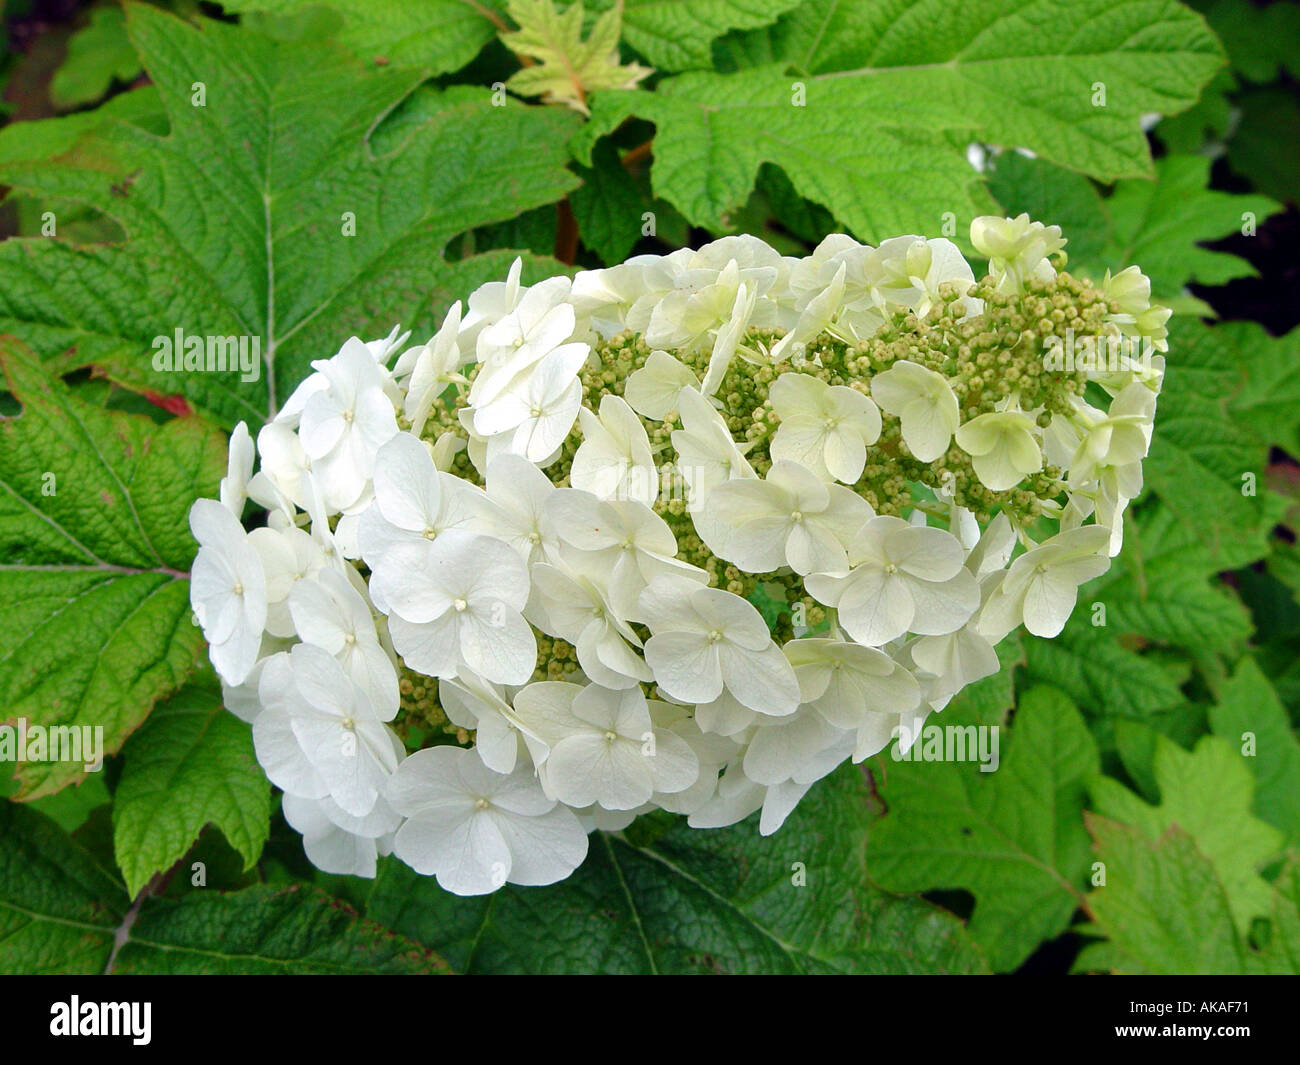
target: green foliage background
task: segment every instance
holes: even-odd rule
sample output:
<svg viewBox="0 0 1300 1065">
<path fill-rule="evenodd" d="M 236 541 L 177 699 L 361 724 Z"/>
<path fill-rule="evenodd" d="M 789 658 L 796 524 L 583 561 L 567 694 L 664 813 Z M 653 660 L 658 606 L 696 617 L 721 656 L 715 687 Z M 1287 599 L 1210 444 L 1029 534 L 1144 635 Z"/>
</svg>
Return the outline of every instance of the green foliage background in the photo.
<svg viewBox="0 0 1300 1065">
<path fill-rule="evenodd" d="M 105 725 L 109 762 L 95 775 L 62 763 L 0 768 L 0 972 L 1300 972 L 1300 553 L 1295 545 L 1300 447 L 1300 332 L 1272 335 L 1257 321 L 1216 321 L 1214 309 L 1257 272 L 1247 256 L 1297 202 L 1299 8 L 1234 0 L 1191 6 L 1156 0 L 622 0 L 620 59 L 653 71 L 627 90 L 600 47 L 572 107 L 538 101 L 549 67 L 522 68 L 499 35 L 543 11 L 545 1 L 251 0 L 86 5 L 72 24 L 45 22 L 39 1 L 9 4 L 0 179 L 5 188 L 0 284 L 0 721 Z M 1003 725 L 1002 769 L 876 758 L 823 780 L 775 837 L 759 838 L 754 822 L 705 833 L 658 814 L 594 840 L 588 862 L 564 884 L 460 900 L 390 859 L 371 883 L 313 871 L 254 760 L 248 727 L 224 710 L 188 608 L 186 511 L 225 471 L 225 434 L 240 419 L 256 427 L 318 358 L 351 334 L 430 333 L 448 305 L 525 254 L 527 279 L 744 231 L 798 255 L 835 229 L 871 241 L 906 232 L 963 237 L 974 214 L 1024 211 L 1066 230 L 1071 270 L 1093 277 L 1137 262 L 1177 312 L 1146 481 L 1114 568 L 1080 592 L 1080 607 L 1060 638 L 1005 641 L 1002 671 L 959 696 L 941 722 Z M 275 371 L 253 383 L 153 371 L 149 341 L 180 326 L 188 333 L 259 335 Z M 602 0 L 568 21 L 602 39 L 619 16 Z"/>
</svg>

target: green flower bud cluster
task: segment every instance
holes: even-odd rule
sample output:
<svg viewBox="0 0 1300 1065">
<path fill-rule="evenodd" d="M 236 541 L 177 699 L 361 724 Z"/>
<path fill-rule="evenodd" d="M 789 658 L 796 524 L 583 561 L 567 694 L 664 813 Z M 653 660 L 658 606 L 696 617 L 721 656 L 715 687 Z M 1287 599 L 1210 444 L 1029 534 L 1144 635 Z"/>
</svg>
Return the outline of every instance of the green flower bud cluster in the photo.
<svg viewBox="0 0 1300 1065">
<path fill-rule="evenodd" d="M 1106 316 L 1114 311 L 1094 284 L 1062 272 L 1050 281 L 1030 280 L 1023 295 L 998 293 L 991 278 L 983 279 L 966 294 L 984 302 L 983 314 L 964 320 L 967 305 L 949 285 L 928 315 L 898 314 L 870 339 L 858 344 L 846 367 L 857 381 L 885 370 L 903 358 L 945 375 L 958 399 L 962 423 L 1012 401 L 1025 411 L 1039 410 L 1039 426 L 1046 426 L 1052 415 L 1070 411 L 1070 397 L 1084 393 L 1087 371 L 1048 371 L 1043 364 L 1050 337 L 1099 336 L 1107 333 Z M 969 456 L 954 444 L 935 462 L 919 463 L 902 442 L 898 418 L 882 410 L 883 433 L 874 448 L 868 448 L 868 466 L 857 489 L 882 513 L 898 513 L 910 503 L 910 492 L 900 490 L 899 479 L 917 482 L 950 495 L 955 503 L 972 511 L 982 524 L 1000 508 L 1024 524 L 1040 515 L 1044 501 L 1056 499 L 1063 490 L 1058 469 L 1048 466 L 1009 491 L 991 491 L 977 479 Z"/>
<path fill-rule="evenodd" d="M 584 396 L 584 405 L 593 410 L 598 410 L 601 397 L 605 395 L 623 396 L 626 384 L 631 375 L 645 363 L 651 350 L 639 333 L 624 331 L 598 344 L 595 348 L 596 359 L 588 361 L 580 375 Z"/>
<path fill-rule="evenodd" d="M 438 681 L 414 671 L 402 664 L 399 674 L 399 710 L 393 724 L 396 732 L 405 743 L 414 728 L 424 731 L 443 732 L 454 735 L 461 731 L 449 721 L 438 699 Z"/>
<path fill-rule="evenodd" d="M 763 582 L 765 591 L 779 601 L 782 596 L 774 594 L 780 588 L 784 594 L 786 609 L 782 610 L 772 626 L 773 638 L 780 645 L 816 629 L 826 621 L 829 613 L 826 607 L 807 596 L 804 592 L 801 578 L 793 574 L 786 574 L 779 577 L 769 577 Z M 797 627 L 795 609 L 802 604 L 802 625 Z"/>
<path fill-rule="evenodd" d="M 530 681 L 567 681 L 579 670 L 576 648 L 565 640 L 547 635 L 535 629 L 538 645 L 538 664 Z"/>
</svg>

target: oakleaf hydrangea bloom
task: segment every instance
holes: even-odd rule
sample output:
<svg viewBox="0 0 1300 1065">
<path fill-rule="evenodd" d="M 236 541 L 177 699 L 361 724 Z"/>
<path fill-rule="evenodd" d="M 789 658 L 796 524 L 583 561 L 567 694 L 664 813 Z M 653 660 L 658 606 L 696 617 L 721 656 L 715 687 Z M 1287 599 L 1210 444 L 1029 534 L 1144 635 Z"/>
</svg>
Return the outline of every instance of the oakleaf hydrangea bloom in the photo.
<svg viewBox="0 0 1300 1065">
<path fill-rule="evenodd" d="M 709 496 L 706 506 L 712 515 L 712 525 L 727 529 L 726 537 L 705 540 L 718 556 L 750 572 L 763 573 L 787 566 L 799 575 L 846 572 L 848 568 L 845 545 L 868 518 L 874 516 L 869 504 L 853 491 L 818 478 L 814 472 L 796 462 L 780 459 L 772 463 L 766 479 L 735 479 L 717 487 Z"/>
<path fill-rule="evenodd" d="M 808 576 L 805 587 L 819 601 L 838 608 L 840 622 L 852 638 L 870 647 L 887 644 L 908 632 L 936 635 L 954 631 L 966 622 L 979 604 L 978 584 L 963 564 L 965 555 L 957 538 L 945 530 L 912 524 L 892 515 L 877 515 L 861 525 L 849 546 L 850 569 L 843 576 L 825 571 Z"/>
<path fill-rule="evenodd" d="M 799 259 L 746 235 L 525 286 L 520 263 L 459 301 L 412 346 L 399 328 L 380 340 L 349 339 L 310 373 L 265 427 L 236 429 L 218 498 L 194 504 L 191 601 L 231 711 L 250 723 L 257 755 L 311 861 L 327 872 L 371 877 L 387 854 L 461 895 L 562 881 L 586 858 L 588 831 L 620 831 L 649 810 L 677 813 L 702 832 L 757 815 L 759 832 L 770 835 L 827 773 L 915 742 L 921 725 L 967 685 L 998 670 L 996 644 L 1019 626 L 1050 639 L 1067 624 L 1084 584 L 1104 572 L 1122 545 L 1124 511 L 1141 489 L 1165 362 L 1168 310 L 1150 302 L 1150 281 L 1134 266 L 1094 283 L 1066 274 L 1061 230 L 1024 217 L 975 219 L 970 242 L 991 265 L 979 278 L 951 241 L 904 234 L 873 247 L 836 233 Z"/>
<path fill-rule="evenodd" d="M 867 446 L 875 443 L 879 437 L 882 424 L 880 414 L 874 402 L 862 392 L 843 385 L 831 386 L 808 373 L 787 373 L 774 382 L 769 395 L 780 424 L 770 448 L 774 460 L 786 459 L 801 463 L 823 480 L 834 479 L 851 485 L 858 480 L 865 465 Z"/>
<path fill-rule="evenodd" d="M 246 533 L 230 510 L 213 500 L 196 500 L 190 514 L 191 532 L 200 546 L 191 574 L 191 600 L 195 616 L 209 642 L 212 661 L 224 680 L 231 684 L 240 684 L 255 667 L 267 618 L 267 580 L 261 562 Z"/>
<path fill-rule="evenodd" d="M 415 752 L 389 778 L 386 795 L 392 807 L 406 818 L 393 837 L 394 852 L 418 872 L 435 876 L 443 887 L 459 895 L 490 893 L 507 883 L 542 886 L 565 878 L 580 864 L 587 851 L 587 837 L 572 810 L 547 797 L 529 769 L 523 766 L 507 776 L 489 769 L 470 751 L 444 745 Z"/>
</svg>

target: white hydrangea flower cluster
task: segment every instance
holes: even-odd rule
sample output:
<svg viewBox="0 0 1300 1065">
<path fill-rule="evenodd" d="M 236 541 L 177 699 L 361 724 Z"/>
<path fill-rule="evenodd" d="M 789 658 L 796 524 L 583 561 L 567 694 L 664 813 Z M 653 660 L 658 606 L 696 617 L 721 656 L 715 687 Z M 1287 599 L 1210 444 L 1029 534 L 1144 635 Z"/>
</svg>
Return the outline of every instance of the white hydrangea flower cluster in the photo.
<svg viewBox="0 0 1300 1065">
<path fill-rule="evenodd" d="M 1165 318 L 1136 267 L 1094 285 L 1063 274 L 1060 229 L 1020 219 L 977 218 L 970 237 L 990 268 L 980 281 L 953 242 L 904 235 L 873 248 L 836 234 L 799 260 L 746 235 L 525 287 L 520 264 L 455 305 L 428 344 L 351 339 L 302 383 L 254 442 L 243 424 L 235 431 L 219 499 L 195 503 L 192 602 L 231 710 L 251 722 L 256 751 L 312 861 L 325 871 L 373 876 L 377 855 L 390 852 L 459 895 L 560 881 L 583 862 L 591 829 L 619 829 L 653 808 L 685 815 L 699 829 L 732 824 L 761 809 L 760 832 L 773 833 L 814 783 L 848 758 L 860 763 L 898 738 L 902 746 L 965 685 L 998 670 L 994 644 L 1019 625 L 1048 638 L 1062 630 L 1083 583 L 1103 572 L 1120 546 L 1122 512 L 1139 490 L 1162 376 Z M 248 498 L 268 511 L 265 525 L 246 532 L 241 520 Z M 1133 337 L 1149 345 L 1143 357 L 1112 357 Z M 1065 342 L 1094 356 L 1060 364 Z"/>
</svg>

